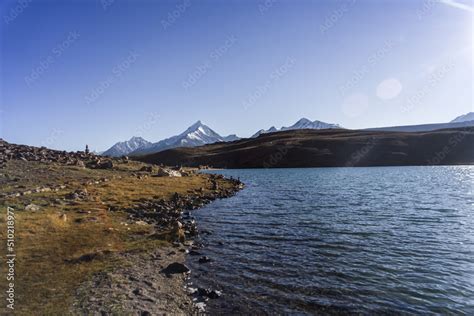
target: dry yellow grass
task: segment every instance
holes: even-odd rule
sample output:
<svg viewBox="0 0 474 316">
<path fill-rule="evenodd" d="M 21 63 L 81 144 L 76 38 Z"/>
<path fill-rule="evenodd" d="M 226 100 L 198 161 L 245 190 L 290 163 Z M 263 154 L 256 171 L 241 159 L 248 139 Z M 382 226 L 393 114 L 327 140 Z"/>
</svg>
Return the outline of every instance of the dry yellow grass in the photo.
<svg viewBox="0 0 474 316">
<path fill-rule="evenodd" d="M 206 176 L 201 175 L 179 178 L 162 178 L 148 177 L 140 180 L 132 172 L 138 170 L 142 164 L 134 163 L 118 166 L 118 170 L 92 170 L 69 167 L 10 161 L 6 170 L 1 171 L 12 181 L 5 181 L 2 192 L 13 192 L 20 187 L 25 190 L 43 185 L 55 185 L 66 184 L 67 188 L 58 191 L 37 193 L 13 198 L 8 198 L 1 202 L 2 218 L 0 222 L 0 234 L 3 253 L 6 236 L 4 216 L 7 206 L 14 207 L 16 216 L 16 244 L 15 313 L 19 315 L 44 314 L 58 315 L 67 313 L 73 301 L 77 287 L 95 273 L 125 264 L 117 253 L 134 250 L 145 251 L 164 244 L 167 232 L 160 232 L 164 240 L 146 238 L 155 229 L 150 225 L 138 225 L 132 222 L 127 222 L 127 214 L 122 211 L 107 211 L 110 206 L 116 206 L 120 209 L 126 208 L 143 199 L 161 198 L 168 199 L 176 192 L 184 194 L 202 187 L 209 190 L 209 182 Z M 63 199 L 65 194 L 80 188 L 86 188 L 90 198 L 86 201 L 58 204 L 56 199 Z M 104 254 L 89 261 L 76 262 L 81 256 L 96 253 Z M 24 211 L 24 206 L 32 202 L 42 208 L 38 211 Z M 111 179 L 97 184 L 83 185 L 101 178 Z M 5 265 L 2 265 L 2 275 L 5 275 Z M 4 288 L 1 299 L 4 303 Z"/>
</svg>

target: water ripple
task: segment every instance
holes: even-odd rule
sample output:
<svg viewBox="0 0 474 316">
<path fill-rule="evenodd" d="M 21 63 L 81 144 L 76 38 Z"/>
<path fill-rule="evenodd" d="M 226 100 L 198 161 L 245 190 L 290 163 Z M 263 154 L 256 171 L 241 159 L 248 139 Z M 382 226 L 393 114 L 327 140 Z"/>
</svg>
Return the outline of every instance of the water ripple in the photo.
<svg viewBox="0 0 474 316">
<path fill-rule="evenodd" d="M 246 189 L 232 198 L 217 201 L 195 212 L 200 228 L 212 231 L 211 235 L 202 236 L 203 253 L 215 259 L 211 264 L 201 265 L 189 259 L 193 270 L 193 282 L 223 290 L 223 298 L 210 302 L 211 312 L 222 314 L 430 314 L 474 314 L 474 228 L 473 167 L 457 166 L 451 167 L 350 168 L 251 170 L 224 170 L 223 175 L 238 177 L 247 184 Z"/>
</svg>

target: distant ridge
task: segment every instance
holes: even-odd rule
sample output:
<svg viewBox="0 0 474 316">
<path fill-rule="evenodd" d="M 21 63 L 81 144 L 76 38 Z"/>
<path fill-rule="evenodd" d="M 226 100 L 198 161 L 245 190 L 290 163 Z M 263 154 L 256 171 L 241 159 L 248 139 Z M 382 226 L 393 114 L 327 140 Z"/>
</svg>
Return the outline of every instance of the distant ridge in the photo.
<svg viewBox="0 0 474 316">
<path fill-rule="evenodd" d="M 423 132 L 439 130 L 444 129 L 450 129 L 455 128 L 470 127 L 474 126 L 474 121 L 461 121 L 463 122 L 449 123 L 428 124 L 416 125 L 399 126 L 385 127 L 373 128 L 365 129 L 363 130 L 372 131 L 384 131 L 407 132 Z"/>
<path fill-rule="evenodd" d="M 459 116 L 447 123 L 437 123 L 429 124 L 411 125 L 401 126 L 381 127 L 364 129 L 364 130 L 379 131 L 388 131 L 411 132 L 416 132 L 431 131 L 443 129 L 459 128 L 466 127 L 470 127 L 474 126 L 474 112 L 469 112 L 469 113 Z"/>
<path fill-rule="evenodd" d="M 230 143 L 218 143 L 192 148 L 175 148 L 144 156 L 134 158 L 149 163 L 162 163 L 168 165 L 180 165 L 194 167 L 201 165 L 206 165 L 218 168 L 280 168 L 325 167 L 389 166 L 451 165 L 474 165 L 474 127 L 453 129 L 446 129 L 427 132 L 397 132 L 358 130 L 335 129 L 313 130 L 309 129 L 282 131 L 277 133 L 264 134 L 256 138 L 244 139 Z"/>
<path fill-rule="evenodd" d="M 294 130 L 303 129 L 317 129 L 315 130 L 324 129 L 334 129 L 343 128 L 337 124 L 328 123 L 316 120 L 312 121 L 306 118 L 302 118 L 294 124 L 288 127 L 283 127 L 278 130 L 273 126 L 267 130 L 262 129 L 258 131 L 250 137 L 253 138 L 257 137 L 262 134 L 273 133 L 273 132 L 282 131 Z"/>
</svg>

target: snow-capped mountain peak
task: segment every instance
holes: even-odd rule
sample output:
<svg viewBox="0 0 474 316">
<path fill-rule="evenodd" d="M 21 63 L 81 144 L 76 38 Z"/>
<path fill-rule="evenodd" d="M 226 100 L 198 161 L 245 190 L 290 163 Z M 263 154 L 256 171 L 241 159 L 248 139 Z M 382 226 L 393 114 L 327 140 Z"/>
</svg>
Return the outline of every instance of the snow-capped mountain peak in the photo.
<svg viewBox="0 0 474 316">
<path fill-rule="evenodd" d="M 117 143 L 110 148 L 104 152 L 103 151 L 102 155 L 107 156 L 119 157 L 120 156 L 127 155 L 132 152 L 138 149 L 139 148 L 144 148 L 152 144 L 152 143 L 140 137 L 133 136 L 130 140 Z"/>
<path fill-rule="evenodd" d="M 270 129 L 266 130 L 262 129 L 257 132 L 253 135 L 250 137 L 253 138 L 257 137 L 262 134 L 271 133 L 279 131 L 295 130 L 300 129 L 324 129 L 343 128 L 336 124 L 326 123 L 318 120 L 312 121 L 306 118 L 300 118 L 296 123 L 291 126 L 287 127 L 282 127 L 280 130 L 276 129 L 273 125 Z"/>
<path fill-rule="evenodd" d="M 286 130 L 305 129 L 323 129 L 340 128 L 340 126 L 336 124 L 333 124 L 320 121 L 316 120 L 315 121 L 311 121 L 307 118 L 303 118 L 299 120 L 296 123 L 289 127 L 282 127 L 282 131 Z"/>
<path fill-rule="evenodd" d="M 193 147 L 218 142 L 231 141 L 239 139 L 236 135 L 231 135 L 224 137 L 220 135 L 199 120 L 189 127 L 182 133 L 178 135 L 165 139 L 143 148 L 139 148 L 132 153 L 134 155 L 139 155 L 157 152 L 178 147 Z"/>
<path fill-rule="evenodd" d="M 205 126 L 199 119 L 198 121 L 193 124 L 186 129 L 182 134 L 186 134 L 192 132 L 193 132 Z"/>
<path fill-rule="evenodd" d="M 306 125 L 312 123 L 309 119 L 306 118 L 302 118 L 296 122 L 295 125 Z"/>
</svg>

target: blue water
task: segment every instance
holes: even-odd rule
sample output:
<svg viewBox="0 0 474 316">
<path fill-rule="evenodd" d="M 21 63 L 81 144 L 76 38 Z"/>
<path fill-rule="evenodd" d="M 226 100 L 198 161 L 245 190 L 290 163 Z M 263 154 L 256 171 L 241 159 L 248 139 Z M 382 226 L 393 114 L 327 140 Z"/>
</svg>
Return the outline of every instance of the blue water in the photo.
<svg viewBox="0 0 474 316">
<path fill-rule="evenodd" d="M 193 267 L 193 285 L 216 288 L 224 291 L 221 298 L 209 301 L 208 308 L 211 313 L 322 314 L 360 313 L 367 314 L 474 314 L 474 167 L 463 166 L 443 167 L 410 167 L 226 170 L 217 172 L 226 176 L 239 177 L 247 186 L 234 197 L 217 201 L 195 212 L 199 228 L 212 232 L 201 236 L 202 252 L 215 261 L 205 264 L 198 264 L 195 257 L 189 257 L 189 264 Z"/>
</svg>

